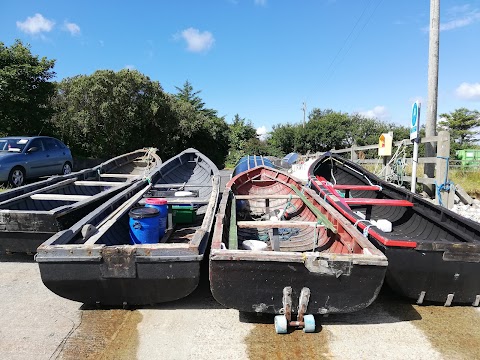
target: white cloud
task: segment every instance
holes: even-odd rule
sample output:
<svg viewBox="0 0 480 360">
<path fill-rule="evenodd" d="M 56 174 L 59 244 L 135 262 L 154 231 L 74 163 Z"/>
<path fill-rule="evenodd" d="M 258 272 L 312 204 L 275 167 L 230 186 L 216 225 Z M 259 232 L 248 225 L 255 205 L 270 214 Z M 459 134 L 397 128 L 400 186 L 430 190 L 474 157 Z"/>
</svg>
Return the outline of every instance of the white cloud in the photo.
<svg viewBox="0 0 480 360">
<path fill-rule="evenodd" d="M 268 132 L 265 126 L 260 126 L 262 127 L 257 128 L 256 133 L 258 138 L 263 141 L 267 139 L 268 137 Z"/>
<path fill-rule="evenodd" d="M 254 3 L 255 5 L 265 7 L 267 4 L 267 0 L 254 0 Z"/>
<path fill-rule="evenodd" d="M 71 35 L 74 36 L 80 35 L 80 27 L 76 24 L 65 21 L 64 24 L 63 30 L 66 31 L 70 32 Z"/>
<path fill-rule="evenodd" d="M 44 18 L 41 14 L 37 13 L 32 17 L 28 17 L 24 22 L 18 21 L 16 23 L 17 27 L 23 32 L 30 34 L 37 34 L 43 32 L 49 32 L 54 28 L 55 22 L 51 20 Z"/>
<path fill-rule="evenodd" d="M 480 83 L 472 83 L 472 84 L 464 82 L 455 90 L 457 96 L 462 99 L 465 100 L 479 100 L 480 102 Z"/>
<path fill-rule="evenodd" d="M 447 21 L 441 22 L 440 27 L 440 31 L 446 31 L 470 25 L 480 20 L 480 13 L 478 9 L 472 9 L 470 5 L 466 4 L 461 6 L 453 6 L 446 10 L 446 17 Z"/>
<path fill-rule="evenodd" d="M 375 106 L 374 108 L 366 111 L 359 111 L 358 113 L 363 116 L 367 118 L 375 118 L 382 121 L 389 121 L 391 117 L 387 110 L 385 106 Z"/>
<path fill-rule="evenodd" d="M 177 37 L 179 36 L 185 40 L 187 44 L 187 50 L 191 52 L 205 52 L 209 50 L 213 45 L 215 41 L 214 37 L 211 33 L 207 31 L 201 32 L 197 29 L 193 28 L 189 28 L 182 31 Z"/>
<path fill-rule="evenodd" d="M 470 5 L 467 4 L 462 6 L 455 6 L 451 7 L 445 11 L 444 22 L 441 18 L 440 31 L 447 31 L 467 26 L 480 21 L 480 9 L 472 9 Z M 429 26 L 425 26 L 422 30 L 425 32 L 429 32 Z"/>
<path fill-rule="evenodd" d="M 130 64 L 126 65 L 125 65 L 124 69 L 131 70 L 135 70 L 135 66 Z"/>
</svg>

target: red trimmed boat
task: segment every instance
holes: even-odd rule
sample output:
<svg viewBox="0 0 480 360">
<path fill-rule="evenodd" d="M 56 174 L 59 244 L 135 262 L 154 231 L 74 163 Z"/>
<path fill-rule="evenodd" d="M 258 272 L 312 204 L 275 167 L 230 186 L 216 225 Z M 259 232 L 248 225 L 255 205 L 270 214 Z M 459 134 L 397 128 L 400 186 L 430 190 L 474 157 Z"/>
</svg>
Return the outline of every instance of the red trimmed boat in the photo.
<svg viewBox="0 0 480 360">
<path fill-rule="evenodd" d="M 312 164 L 309 170 L 309 182 L 311 187 L 360 230 L 367 234 L 370 241 L 386 255 L 389 263 L 385 282 L 397 293 L 416 300 L 419 305 L 426 301 L 441 302 L 448 306 L 454 303 L 480 305 L 480 224 L 465 218 L 447 209 L 432 203 L 409 191 L 382 180 L 360 166 L 337 155 L 326 153 Z"/>
<path fill-rule="evenodd" d="M 387 264 L 386 257 L 332 207 L 311 190 L 302 186 L 299 181 L 284 172 L 263 166 L 259 166 L 234 176 L 226 185 L 217 215 L 210 256 L 210 286 L 214 298 L 224 306 L 246 312 L 281 314 L 274 319 L 277 333 L 286 333 L 288 325 L 304 327 L 304 331 L 309 332 L 315 329 L 314 314 L 346 313 L 361 310 L 373 302 L 382 286 Z M 291 320 L 296 313 L 297 321 Z"/>
</svg>

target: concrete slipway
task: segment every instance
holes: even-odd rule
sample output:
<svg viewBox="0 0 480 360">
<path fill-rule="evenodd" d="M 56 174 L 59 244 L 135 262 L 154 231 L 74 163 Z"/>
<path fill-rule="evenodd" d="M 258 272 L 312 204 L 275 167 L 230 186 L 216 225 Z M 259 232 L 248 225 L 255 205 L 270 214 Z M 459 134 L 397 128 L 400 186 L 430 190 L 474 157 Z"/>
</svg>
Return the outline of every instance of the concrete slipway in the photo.
<svg viewBox="0 0 480 360">
<path fill-rule="evenodd" d="M 182 300 L 149 308 L 124 310 L 120 309 L 101 310 L 87 308 L 82 304 L 61 298 L 50 292 L 42 283 L 37 265 L 29 255 L 0 256 L 0 359 L 176 359 L 356 359 L 480 359 L 480 309 L 471 307 L 416 306 L 384 289 L 376 302 L 362 312 L 316 319 L 322 324 L 317 333 L 306 334 L 298 330 L 285 335 L 275 335 L 272 317 L 246 314 L 222 307 L 210 295 L 206 267 L 202 274 L 203 280 L 195 292 Z"/>
</svg>

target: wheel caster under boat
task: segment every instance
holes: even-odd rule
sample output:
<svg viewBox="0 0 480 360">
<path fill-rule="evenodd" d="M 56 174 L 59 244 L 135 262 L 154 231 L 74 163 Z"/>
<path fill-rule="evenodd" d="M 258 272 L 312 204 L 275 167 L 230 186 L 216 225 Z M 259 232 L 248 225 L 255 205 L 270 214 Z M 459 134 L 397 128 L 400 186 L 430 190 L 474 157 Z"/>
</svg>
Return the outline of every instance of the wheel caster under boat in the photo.
<svg viewBox="0 0 480 360">
<path fill-rule="evenodd" d="M 284 315 L 276 315 L 274 320 L 275 330 L 277 334 L 284 334 L 288 332 L 288 326 L 302 328 L 305 333 L 315 332 L 316 327 L 314 315 L 310 314 L 305 315 L 310 297 L 310 289 L 306 287 L 302 288 L 299 299 L 299 302 L 296 320 L 292 320 L 292 287 L 285 287 L 283 290 L 283 297 L 282 301 L 283 305 L 282 311 Z"/>
</svg>

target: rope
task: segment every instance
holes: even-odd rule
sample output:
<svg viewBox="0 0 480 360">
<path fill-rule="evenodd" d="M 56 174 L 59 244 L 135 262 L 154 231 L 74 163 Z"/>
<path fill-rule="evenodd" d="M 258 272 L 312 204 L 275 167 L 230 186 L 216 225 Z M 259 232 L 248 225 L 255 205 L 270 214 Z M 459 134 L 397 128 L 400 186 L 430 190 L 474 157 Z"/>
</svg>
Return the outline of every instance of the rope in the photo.
<svg viewBox="0 0 480 360">
<path fill-rule="evenodd" d="M 369 220 L 363 219 L 359 219 L 354 223 L 354 227 L 357 227 L 358 224 L 362 222 L 364 222 L 368 225 L 364 228 L 363 232 L 363 236 L 365 237 L 368 237 L 368 231 L 371 226 L 373 226 L 373 225 Z"/>
<path fill-rule="evenodd" d="M 294 206 L 291 202 L 292 198 L 292 194 L 290 194 L 288 199 L 283 210 L 283 212 L 281 216 L 281 219 L 285 219 L 285 213 L 286 211 L 289 207 L 293 207 L 295 212 L 296 209 L 295 204 Z"/>
<path fill-rule="evenodd" d="M 442 195 L 441 193 L 445 191 L 448 192 L 452 189 L 454 189 L 454 183 L 448 179 L 449 166 L 449 162 L 450 158 L 448 157 L 437 156 L 437 158 L 446 160 L 446 166 L 445 179 L 443 183 L 439 184 L 435 181 L 436 190 L 437 196 L 439 203 L 440 206 L 444 206 L 442 199 Z"/>
</svg>

